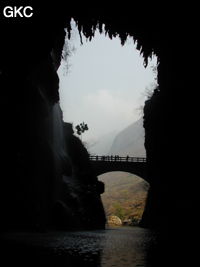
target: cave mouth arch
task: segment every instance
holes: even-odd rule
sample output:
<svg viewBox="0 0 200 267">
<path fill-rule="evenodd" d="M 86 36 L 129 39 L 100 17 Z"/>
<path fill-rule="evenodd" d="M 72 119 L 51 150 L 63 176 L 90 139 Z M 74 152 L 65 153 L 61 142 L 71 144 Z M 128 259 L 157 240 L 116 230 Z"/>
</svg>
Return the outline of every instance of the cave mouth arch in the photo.
<svg viewBox="0 0 200 267">
<path fill-rule="evenodd" d="M 86 38 L 82 36 L 83 45 L 81 47 L 78 29 L 76 27 L 71 33 L 71 39 L 66 35 L 65 43 L 63 48 L 64 60 L 59 68 L 58 73 L 60 80 L 60 104 L 63 111 L 63 117 L 65 122 L 72 122 L 74 126 L 84 121 L 88 124 L 89 128 L 83 135 L 91 148 L 97 141 L 97 136 L 102 137 L 113 132 L 114 135 L 125 128 L 132 123 L 139 119 L 142 115 L 143 106 L 148 93 L 146 90 L 153 91 L 154 84 L 156 77 L 155 71 L 151 70 L 156 63 L 157 58 L 155 56 L 146 69 L 144 66 L 144 60 L 137 49 L 132 38 L 127 39 L 127 43 L 122 46 L 120 38 L 116 36 L 112 40 L 107 36 L 104 30 L 101 34 L 96 28 L 93 38 L 87 42 Z M 92 148 L 91 153 L 97 153 L 101 154 L 105 152 L 93 152 Z M 74 110 L 77 105 L 79 110 Z M 105 125 L 103 120 L 107 120 Z M 75 46 L 75 52 L 72 51 Z"/>
<path fill-rule="evenodd" d="M 116 172 L 108 172 L 98 176 L 98 179 L 105 184 L 105 192 L 101 196 L 107 220 L 107 225 L 110 226 L 116 225 L 108 222 L 112 221 L 112 216 L 115 216 L 121 220 L 122 225 L 139 226 L 143 215 L 146 203 L 148 192 L 150 188 L 149 183 L 142 178 L 131 173 L 115 171 Z M 117 227 L 117 221 L 116 224 Z"/>
<path fill-rule="evenodd" d="M 138 49 L 137 44 L 134 43 L 134 41 L 131 36 L 127 38 L 128 45 L 131 47 L 130 56 L 132 53 L 136 52 L 138 57 L 136 60 L 137 61 L 139 57 L 138 65 L 145 70 L 150 69 L 152 74 L 152 78 L 151 82 L 154 82 L 154 85 L 150 88 L 146 88 L 144 85 L 142 89 L 144 91 L 140 92 L 143 93 L 145 98 L 149 98 L 153 92 L 157 79 L 157 72 L 156 68 L 157 68 L 158 60 L 154 54 L 154 66 L 151 65 L 152 61 L 151 62 L 149 57 L 149 62 L 148 66 L 145 66 L 146 62 L 144 54 L 142 58 L 141 54 L 143 54 Z M 68 35 L 66 35 L 65 43 L 63 49 L 63 51 L 65 59 L 64 63 L 65 73 L 65 77 L 68 78 L 68 77 L 73 75 L 73 63 L 71 67 L 70 68 L 71 62 L 70 63 L 72 57 L 73 59 L 74 55 L 74 53 L 76 57 L 76 47 L 75 49 L 75 53 L 73 51 L 74 47 L 73 46 L 73 41 L 71 44 L 67 42 L 69 42 Z M 84 136 L 94 128 L 91 123 L 87 120 L 86 116 L 83 116 L 82 119 L 77 120 L 74 125 L 74 121 L 70 117 L 70 110 L 69 105 L 66 104 L 66 110 L 63 110 L 64 104 L 63 102 L 62 104 L 62 96 L 61 89 L 60 92 L 60 100 L 61 108 L 63 111 L 63 115 L 64 121 L 68 122 L 72 122 L 74 126 L 83 121 L 87 123 L 89 127 L 89 131 L 84 132 Z M 108 40 L 112 47 L 112 45 L 115 40 L 118 40 L 118 46 L 120 46 L 120 51 L 125 50 L 126 46 L 126 42 L 122 45 L 121 39 L 116 37 L 120 37 L 118 36 L 113 36 L 115 37 L 109 39 L 105 32 L 102 31 L 99 35 L 98 37 L 102 36 L 101 37 Z M 139 224 L 139 222 L 142 218 L 142 213 L 143 215 L 146 200 L 147 196 L 145 194 L 145 196 L 142 203 L 142 207 L 140 212 L 140 216 L 138 216 L 135 220 L 133 215 L 131 219 L 127 217 L 127 221 L 129 222 L 133 222 L 134 220 L 134 225 Z M 86 141 L 83 137 L 84 144 L 86 144 L 86 146 L 90 154 L 95 155 L 108 155 L 109 151 L 99 151 L 91 150 L 91 147 L 89 143 L 89 146 L 86 138 Z M 125 157 L 128 155 L 133 156 L 144 157 L 147 155 L 146 154 L 144 146 L 144 138 L 143 141 L 143 147 L 144 153 L 140 154 L 137 154 L 129 152 L 122 152 L 122 149 L 119 153 L 117 152 L 112 155 L 126 156 Z M 93 38 L 89 38 L 89 42 L 87 42 L 87 38 L 83 36 L 80 38 L 83 43 L 82 47 L 86 46 L 87 44 L 91 44 L 96 41 L 95 40 L 98 31 L 96 28 Z M 91 50 L 94 48 L 90 47 L 89 49 L 91 54 L 89 54 L 89 58 L 85 57 L 85 61 L 83 63 L 81 71 L 84 72 L 85 67 L 84 65 L 86 65 L 87 61 L 91 61 L 91 57 L 99 53 L 101 50 L 97 51 Z M 68 83 L 68 88 L 66 85 L 65 90 L 66 94 L 68 94 L 68 98 L 70 101 L 71 95 L 70 97 L 71 91 L 76 92 L 78 91 L 76 87 L 76 86 L 72 89 Z M 137 73 L 137 67 L 132 69 L 131 70 L 132 74 L 130 74 L 134 77 L 139 76 Z M 100 114 L 101 116 L 95 120 L 99 122 L 98 123 L 104 118 L 106 118 L 109 113 L 108 111 L 107 114 L 102 115 L 102 113 Z M 77 98 L 73 100 L 72 100 L 70 104 L 71 105 L 75 104 L 80 107 L 79 108 L 79 112 L 81 109 L 79 101 L 77 104 Z M 146 172 L 142 174 L 140 170 L 136 172 L 137 175 L 141 175 L 141 177 L 146 178 Z M 74 75 L 76 81 L 80 80 L 80 72 Z M 94 98 L 90 97 L 90 103 L 95 103 L 95 105 L 98 101 Z M 133 118 L 132 122 L 126 123 L 128 124 L 123 127 L 121 127 L 121 131 L 122 130 L 134 122 Z M 95 113 L 98 113 L 93 110 L 93 108 L 90 108 L 90 113 L 94 117 Z M 140 108 L 140 113 L 143 108 L 142 105 L 144 105 L 145 100 L 143 98 L 143 102 L 140 107 L 138 105 L 138 108 Z M 134 101 L 134 97 L 130 95 L 128 97 L 131 102 L 133 102 Z M 129 56 L 130 57 L 125 60 L 132 62 L 136 61 L 133 59 Z M 125 82 L 125 77 L 121 78 L 121 83 Z M 85 76 L 81 86 L 84 86 L 84 81 L 85 83 L 86 76 Z M 129 171 L 126 169 L 121 168 L 123 169 L 119 169 L 119 171 Z M 80 64 L 80 62 L 75 62 L 74 66 Z M 101 125 L 102 129 L 107 127 L 109 124 L 108 122 L 106 127 Z M 80 41 L 79 36 L 80 32 L 78 34 L 78 38 L 79 44 L 80 46 Z M 80 98 L 82 102 L 83 101 L 83 97 L 81 98 L 79 94 L 78 97 Z M 106 101 L 103 101 L 100 97 L 100 99 L 102 103 L 106 103 Z M 61 82 L 62 83 L 60 75 L 58 70 L 59 77 Z M 100 84 L 100 80 L 95 83 Z M 106 47 L 101 46 L 102 50 Z M 119 115 L 116 119 L 120 120 Z M 72 36 L 72 40 L 73 38 L 73 32 L 71 32 Z M 109 53 L 113 53 L 112 49 Z M 62 85 L 60 83 L 60 89 Z M 96 142 L 96 140 L 95 140 L 91 142 Z M 118 56 L 121 53 L 121 52 L 119 52 Z M 115 57 L 118 58 L 117 54 Z M 134 78 L 131 82 L 133 83 Z M 142 76 L 144 81 L 144 76 Z M 102 78 L 101 80 L 105 78 L 101 77 Z M 87 79 L 90 81 L 90 78 Z M 123 91 L 125 91 L 124 89 L 123 87 Z M 145 89 L 147 89 L 146 93 Z M 156 60 L 157 62 L 157 63 L 155 63 Z M 154 70 L 153 69 L 152 67 L 154 67 Z M 149 84 L 147 85 L 150 85 L 150 81 Z M 110 95 L 106 95 L 109 96 L 110 98 Z M 147 183 L 148 185 L 148 182 L 144 182 Z M 125 218 L 121 218 L 124 219 L 125 221 Z M 106 110 L 106 108 L 103 109 Z M 77 111 L 74 112 L 77 113 Z M 120 119 L 123 120 L 123 118 Z M 62 68 L 62 63 L 61 66 Z M 118 84 L 120 83 L 119 81 Z M 66 117 L 64 116 L 67 115 Z M 141 118 L 142 120 L 142 115 Z M 137 121 L 136 119 L 135 122 Z"/>
</svg>

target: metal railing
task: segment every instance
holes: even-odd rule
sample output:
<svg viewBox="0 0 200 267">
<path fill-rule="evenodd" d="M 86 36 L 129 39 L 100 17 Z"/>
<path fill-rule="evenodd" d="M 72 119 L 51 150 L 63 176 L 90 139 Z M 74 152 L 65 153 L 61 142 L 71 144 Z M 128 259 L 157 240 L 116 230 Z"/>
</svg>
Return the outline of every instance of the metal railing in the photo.
<svg viewBox="0 0 200 267">
<path fill-rule="evenodd" d="M 94 155 L 90 155 L 90 160 L 93 161 L 98 161 L 115 162 L 146 162 L 146 158 L 144 157 L 136 157 L 126 156 L 124 157 L 116 155 L 115 156 L 111 155 L 107 156 L 103 155 L 104 156 Z"/>
</svg>

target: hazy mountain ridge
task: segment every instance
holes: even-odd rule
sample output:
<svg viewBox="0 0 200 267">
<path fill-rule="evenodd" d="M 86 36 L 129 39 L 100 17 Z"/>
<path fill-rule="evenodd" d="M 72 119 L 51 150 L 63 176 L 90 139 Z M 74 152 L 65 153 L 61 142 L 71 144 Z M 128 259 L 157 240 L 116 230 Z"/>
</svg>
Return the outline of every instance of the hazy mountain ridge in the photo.
<svg viewBox="0 0 200 267">
<path fill-rule="evenodd" d="M 90 145 L 88 149 L 90 154 L 95 155 L 107 155 L 109 151 L 115 137 L 117 133 L 116 134 L 116 130 L 105 135 L 100 138 L 92 145 Z"/>
<path fill-rule="evenodd" d="M 139 120 L 133 123 L 119 133 L 115 138 L 110 149 L 109 154 L 115 155 L 117 154 L 121 156 L 125 156 L 127 155 L 139 157 L 144 157 L 146 156 L 146 152 L 144 146 L 144 131 L 143 124 L 143 120 L 142 116 Z"/>
<path fill-rule="evenodd" d="M 97 155 L 114 155 L 127 156 L 127 155 L 139 157 L 144 157 L 146 156 L 146 152 L 144 146 L 144 135 L 143 120 L 142 116 L 139 120 L 133 123 L 121 131 L 117 133 L 115 131 L 107 134 L 101 137 L 96 143 L 92 145 L 88 148 L 90 153 L 90 154 Z"/>
</svg>

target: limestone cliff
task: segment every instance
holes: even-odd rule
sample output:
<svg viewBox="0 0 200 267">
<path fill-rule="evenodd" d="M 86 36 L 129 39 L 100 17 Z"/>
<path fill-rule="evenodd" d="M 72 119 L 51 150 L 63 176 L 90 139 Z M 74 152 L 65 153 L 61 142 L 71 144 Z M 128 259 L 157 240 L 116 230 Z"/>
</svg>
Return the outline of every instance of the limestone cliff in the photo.
<svg viewBox="0 0 200 267">
<path fill-rule="evenodd" d="M 63 175 L 62 188 L 62 193 L 59 200 L 58 199 L 54 208 L 54 216 L 53 220 L 56 227 L 64 229 L 101 229 L 105 227 L 105 216 L 103 206 L 101 200 L 100 194 L 103 193 L 102 189 L 102 182 L 99 182 L 97 178 L 93 172 L 91 165 L 90 167 L 89 155 L 86 149 L 79 138 L 73 135 L 72 125 L 66 122 L 64 125 L 65 132 L 65 136 L 66 152 L 69 163 L 65 168 Z"/>
</svg>

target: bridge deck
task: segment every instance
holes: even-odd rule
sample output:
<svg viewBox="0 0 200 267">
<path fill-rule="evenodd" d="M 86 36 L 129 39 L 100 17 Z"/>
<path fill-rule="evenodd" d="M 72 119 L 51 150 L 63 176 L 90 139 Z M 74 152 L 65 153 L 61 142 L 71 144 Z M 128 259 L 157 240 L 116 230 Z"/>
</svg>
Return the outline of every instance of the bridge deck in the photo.
<svg viewBox="0 0 200 267">
<path fill-rule="evenodd" d="M 118 156 L 102 156 L 96 155 L 94 156 L 90 156 L 90 160 L 93 161 L 114 162 L 146 162 L 146 158 L 144 157 L 132 157 L 128 156 L 124 157 Z"/>
</svg>

